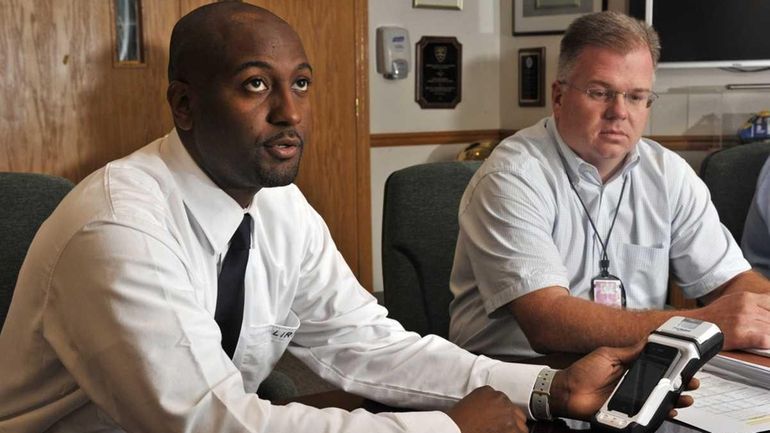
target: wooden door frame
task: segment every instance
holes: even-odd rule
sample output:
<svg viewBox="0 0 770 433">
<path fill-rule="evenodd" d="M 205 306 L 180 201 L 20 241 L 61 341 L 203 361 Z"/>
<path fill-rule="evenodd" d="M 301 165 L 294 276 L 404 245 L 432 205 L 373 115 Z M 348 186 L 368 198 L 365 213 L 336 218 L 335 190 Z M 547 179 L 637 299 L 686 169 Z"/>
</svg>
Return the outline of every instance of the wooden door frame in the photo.
<svg viewBox="0 0 770 433">
<path fill-rule="evenodd" d="M 368 0 L 354 0 L 355 14 L 355 63 L 356 81 L 355 85 L 356 99 L 356 156 L 357 211 L 358 267 L 357 272 L 358 278 L 363 287 L 370 291 L 373 291 L 373 279 L 371 219 L 371 203 L 370 146 L 368 68 Z"/>
</svg>

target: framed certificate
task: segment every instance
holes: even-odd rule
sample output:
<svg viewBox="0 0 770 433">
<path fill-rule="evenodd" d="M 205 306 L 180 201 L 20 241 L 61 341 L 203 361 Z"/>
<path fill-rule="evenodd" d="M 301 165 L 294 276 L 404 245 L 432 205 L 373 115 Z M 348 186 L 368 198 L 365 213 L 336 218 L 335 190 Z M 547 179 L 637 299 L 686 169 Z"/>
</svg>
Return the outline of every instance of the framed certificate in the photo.
<svg viewBox="0 0 770 433">
<path fill-rule="evenodd" d="M 558 34 L 563 33 L 571 22 L 579 16 L 594 12 L 598 12 L 606 8 L 606 0 L 513 0 L 513 32 L 514 36 L 527 35 Z"/>
<path fill-rule="evenodd" d="M 545 105 L 545 88 L 544 84 L 545 76 L 545 64 L 544 60 L 545 52 L 545 47 L 540 47 L 536 48 L 519 49 L 519 57 L 518 104 L 523 107 L 532 106 L 541 107 Z"/>
</svg>

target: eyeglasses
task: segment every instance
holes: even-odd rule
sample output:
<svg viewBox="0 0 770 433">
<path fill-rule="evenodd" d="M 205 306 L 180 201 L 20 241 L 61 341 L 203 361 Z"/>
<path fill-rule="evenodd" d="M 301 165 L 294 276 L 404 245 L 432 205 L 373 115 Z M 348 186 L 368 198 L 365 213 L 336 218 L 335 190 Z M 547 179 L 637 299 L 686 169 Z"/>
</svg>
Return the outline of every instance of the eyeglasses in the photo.
<svg viewBox="0 0 770 433">
<path fill-rule="evenodd" d="M 647 90 L 634 90 L 623 92 L 596 85 L 593 85 L 587 88 L 581 88 L 562 80 L 559 83 L 584 93 L 591 99 L 599 102 L 610 103 L 614 101 L 618 95 L 622 95 L 626 102 L 630 106 L 634 108 L 649 108 L 658 97 L 657 93 Z"/>
</svg>

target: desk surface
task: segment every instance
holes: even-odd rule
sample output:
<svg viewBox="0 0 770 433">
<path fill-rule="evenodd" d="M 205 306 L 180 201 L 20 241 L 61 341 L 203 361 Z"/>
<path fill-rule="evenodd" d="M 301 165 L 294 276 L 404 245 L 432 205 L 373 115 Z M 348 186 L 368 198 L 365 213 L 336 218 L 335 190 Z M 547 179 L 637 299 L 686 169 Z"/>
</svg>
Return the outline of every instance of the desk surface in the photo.
<svg viewBox="0 0 770 433">
<path fill-rule="evenodd" d="M 528 359 L 501 357 L 496 358 L 507 362 L 515 362 L 531 364 L 537 364 L 548 365 L 553 368 L 558 368 L 562 369 L 567 367 L 580 358 L 583 355 L 573 354 L 566 354 L 559 353 Z M 770 368 L 770 358 L 742 351 L 724 351 L 719 354 L 725 356 L 760 365 Z"/>
<path fill-rule="evenodd" d="M 727 356 L 744 361 L 749 362 L 760 365 L 770 368 L 770 358 L 746 352 L 740 351 L 730 351 L 728 352 L 721 352 L 721 354 Z"/>
<path fill-rule="evenodd" d="M 290 402 L 296 402 L 319 408 L 335 407 L 351 411 L 357 409 L 362 408 L 374 413 L 383 412 L 404 411 L 404 409 L 390 407 L 341 390 L 334 390 L 321 393 L 297 397 Z M 562 421 L 557 422 L 535 422 L 530 427 L 530 433 L 588 433 L 591 431 L 579 427 L 571 428 Z M 525 360 L 518 360 L 517 362 L 548 365 L 557 368 L 564 368 L 579 358 L 579 355 L 563 354 L 556 354 Z M 675 421 L 665 421 L 657 433 L 699 433 L 703 431 L 693 427 L 680 424 Z M 722 352 L 723 355 L 770 367 L 770 358 L 744 352 Z"/>
</svg>

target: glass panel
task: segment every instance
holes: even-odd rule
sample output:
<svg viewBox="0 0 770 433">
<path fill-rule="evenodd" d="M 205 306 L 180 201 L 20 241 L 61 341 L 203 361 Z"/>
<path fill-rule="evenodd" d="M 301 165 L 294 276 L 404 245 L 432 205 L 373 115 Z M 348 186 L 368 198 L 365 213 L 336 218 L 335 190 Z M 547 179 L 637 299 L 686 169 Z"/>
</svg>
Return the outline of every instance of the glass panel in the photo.
<svg viewBox="0 0 770 433">
<path fill-rule="evenodd" d="M 115 12 L 116 56 L 116 60 L 120 63 L 141 63 L 143 60 L 143 40 L 141 32 L 141 18 L 140 13 L 141 9 L 140 0 L 114 0 Z"/>
</svg>

